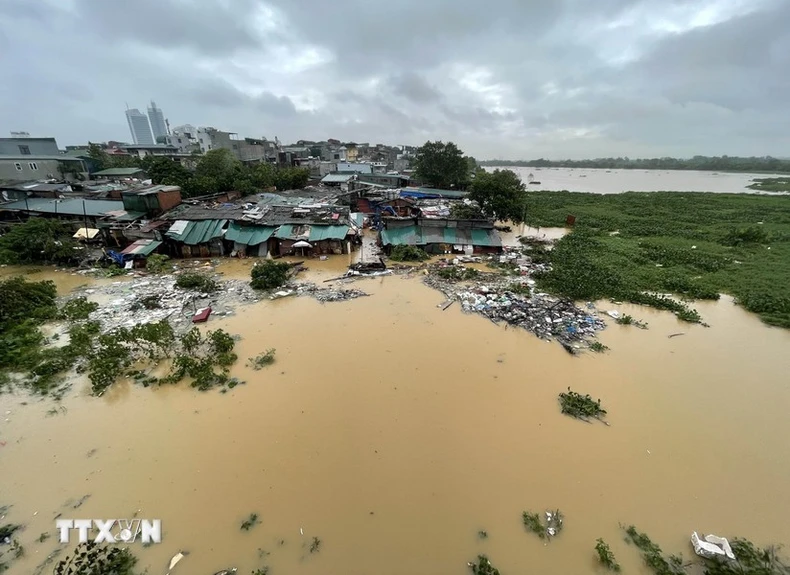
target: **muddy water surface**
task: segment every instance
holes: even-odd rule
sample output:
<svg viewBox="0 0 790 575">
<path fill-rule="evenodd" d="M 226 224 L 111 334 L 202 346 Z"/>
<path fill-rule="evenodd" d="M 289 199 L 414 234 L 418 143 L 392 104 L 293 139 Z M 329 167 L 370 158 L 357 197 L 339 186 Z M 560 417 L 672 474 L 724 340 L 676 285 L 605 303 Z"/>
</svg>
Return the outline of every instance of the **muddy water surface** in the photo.
<svg viewBox="0 0 790 575">
<path fill-rule="evenodd" d="M 645 572 L 634 549 L 624 544 L 617 523 L 636 523 L 668 551 L 689 554 L 688 536 L 692 530 L 747 536 L 760 543 L 789 542 L 790 460 L 785 438 L 790 436 L 790 333 L 766 327 L 727 300 L 697 306 L 711 328 L 681 324 L 668 314 L 627 306 L 617 307 L 650 323 L 647 331 L 613 324 L 600 336 L 611 352 L 572 358 L 558 344 L 544 342 L 525 332 L 499 327 L 479 316 L 462 314 L 457 304 L 443 312 L 437 306 L 445 298 L 415 279 L 392 276 L 354 282 L 372 296 L 347 302 L 321 304 L 309 298 L 287 298 L 239 308 L 237 315 L 208 324 L 241 335 L 237 376 L 248 382 L 225 394 L 196 392 L 184 385 L 150 390 L 120 382 L 101 398 L 91 398 L 83 386 L 63 402 L 67 413 L 46 416 L 53 404 L 21 396 L 0 395 L 0 504 L 14 504 L 6 520 L 28 525 L 20 539 L 28 552 L 9 572 L 30 573 L 57 546 L 53 516 L 76 517 L 142 517 L 163 519 L 163 544 L 135 549 L 152 574 L 164 573 L 169 558 L 181 548 L 191 552 L 173 572 L 200 575 L 235 565 L 242 574 L 268 563 L 273 573 L 422 574 L 468 573 L 465 563 L 484 551 L 504 573 L 597 573 L 592 549 L 598 536 L 608 540 L 627 573 Z M 557 394 L 569 387 L 601 397 L 612 427 L 575 421 L 558 413 Z M 521 511 L 560 508 L 566 516 L 565 531 L 549 546 L 523 530 Z M 270 347 L 277 348 L 276 363 L 260 372 L 246 369 L 244 360 Z M 340 274 L 347 262 L 310 262 L 313 282 Z M 228 277 L 248 275 L 248 263 L 235 261 L 219 267 Z M 263 522 L 246 533 L 239 529 L 242 519 L 256 511 Z M 305 546 L 314 535 L 323 541 L 319 552 L 310 556 Z M 64 508 L 64 502 L 91 495 L 79 509 Z M 44 544 L 36 541 L 42 531 L 53 534 Z M 476 538 L 482 528 L 489 539 Z"/>
</svg>

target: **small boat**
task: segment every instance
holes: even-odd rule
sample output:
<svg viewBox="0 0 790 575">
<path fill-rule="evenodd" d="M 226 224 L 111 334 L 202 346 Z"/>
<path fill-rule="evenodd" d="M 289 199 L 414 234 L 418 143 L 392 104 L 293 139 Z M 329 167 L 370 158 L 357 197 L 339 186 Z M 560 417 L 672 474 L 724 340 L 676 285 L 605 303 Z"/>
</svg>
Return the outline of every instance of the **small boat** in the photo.
<svg viewBox="0 0 790 575">
<path fill-rule="evenodd" d="M 530 185 L 539 185 L 542 183 L 539 181 L 531 181 L 527 183 Z"/>
</svg>

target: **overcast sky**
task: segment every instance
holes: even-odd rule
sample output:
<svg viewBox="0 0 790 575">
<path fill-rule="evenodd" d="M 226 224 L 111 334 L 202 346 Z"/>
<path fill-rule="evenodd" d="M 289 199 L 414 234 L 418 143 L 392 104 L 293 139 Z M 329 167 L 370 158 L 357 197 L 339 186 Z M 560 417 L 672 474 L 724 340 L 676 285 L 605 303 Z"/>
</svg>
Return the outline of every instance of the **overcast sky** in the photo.
<svg viewBox="0 0 790 575">
<path fill-rule="evenodd" d="M 56 137 L 60 145 L 131 139 L 124 114 L 125 105 L 143 110 L 153 98 L 172 125 L 212 126 L 251 137 L 320 140 L 330 138 L 375 143 L 420 145 L 429 139 L 452 140 L 479 159 L 579 158 L 609 156 L 790 155 L 790 0 L 393 0 L 384 3 L 367 0 L 0 0 L 0 130 Z"/>
</svg>

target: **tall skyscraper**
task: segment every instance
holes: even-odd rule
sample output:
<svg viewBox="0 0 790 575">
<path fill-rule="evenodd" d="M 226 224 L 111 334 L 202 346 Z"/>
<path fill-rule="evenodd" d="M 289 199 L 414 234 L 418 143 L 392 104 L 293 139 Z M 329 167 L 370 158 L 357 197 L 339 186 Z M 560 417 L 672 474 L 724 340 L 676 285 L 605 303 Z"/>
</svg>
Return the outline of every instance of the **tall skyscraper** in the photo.
<svg viewBox="0 0 790 575">
<path fill-rule="evenodd" d="M 161 109 L 157 108 L 155 102 L 151 101 L 151 105 L 148 109 L 148 115 L 153 133 L 154 140 L 158 143 L 160 138 L 164 138 L 168 133 L 163 113 Z"/>
<path fill-rule="evenodd" d="M 137 109 L 126 109 L 126 115 L 134 144 L 141 145 L 154 145 L 154 141 L 149 124 L 148 117 Z"/>
</svg>

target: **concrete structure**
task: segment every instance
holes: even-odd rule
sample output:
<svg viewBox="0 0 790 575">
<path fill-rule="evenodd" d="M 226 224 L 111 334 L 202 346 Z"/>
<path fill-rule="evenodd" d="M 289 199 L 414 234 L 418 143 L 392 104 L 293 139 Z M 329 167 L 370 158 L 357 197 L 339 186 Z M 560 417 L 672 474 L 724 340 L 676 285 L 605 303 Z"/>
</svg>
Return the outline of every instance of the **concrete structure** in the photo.
<svg viewBox="0 0 790 575">
<path fill-rule="evenodd" d="M 178 154 L 179 151 L 177 147 L 164 144 L 164 145 L 155 145 L 130 145 L 125 148 L 130 155 L 135 155 L 141 158 L 151 155 L 156 156 L 172 156 Z"/>
<path fill-rule="evenodd" d="M 373 171 L 371 164 L 356 163 L 350 162 L 338 162 L 336 171 L 343 173 L 350 173 L 371 174 Z"/>
<path fill-rule="evenodd" d="M 13 137 L 11 138 L 0 138 L 0 156 L 29 156 L 33 155 L 42 156 L 54 156 L 60 153 L 58 146 L 54 137 L 48 138 Z"/>
<path fill-rule="evenodd" d="M 71 181 L 76 180 L 78 174 L 86 175 L 87 169 L 84 162 L 79 158 L 62 156 L 24 155 L 0 155 L 0 180 L 25 181 L 47 179 L 65 179 Z"/>
<path fill-rule="evenodd" d="M 154 145 L 155 143 L 151 131 L 147 115 L 141 113 L 138 109 L 127 109 L 125 113 L 134 144 L 147 145 Z"/>
<path fill-rule="evenodd" d="M 151 100 L 151 105 L 148 109 L 148 117 L 150 121 L 150 125 L 152 130 L 155 143 L 159 143 L 165 139 L 168 134 L 168 132 L 163 112 L 161 109 L 157 108 L 155 102 Z"/>
</svg>

